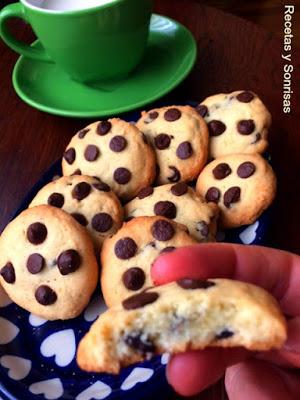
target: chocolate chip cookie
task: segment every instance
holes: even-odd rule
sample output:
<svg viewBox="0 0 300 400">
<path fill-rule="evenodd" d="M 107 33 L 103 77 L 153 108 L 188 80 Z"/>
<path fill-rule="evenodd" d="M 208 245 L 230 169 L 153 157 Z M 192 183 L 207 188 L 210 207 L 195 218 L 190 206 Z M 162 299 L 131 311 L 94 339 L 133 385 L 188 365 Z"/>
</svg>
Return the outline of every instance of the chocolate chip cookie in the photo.
<svg viewBox="0 0 300 400">
<path fill-rule="evenodd" d="M 153 284 L 150 274 L 150 269 L 153 262 L 161 253 L 174 250 L 175 248 L 195 244 L 196 240 L 189 236 L 185 227 L 174 222 L 161 217 L 138 217 L 126 223 L 112 238 L 107 238 L 104 242 L 101 255 L 102 267 L 101 280 L 102 292 L 106 303 L 109 307 L 120 302 L 131 294 Z"/>
<path fill-rule="evenodd" d="M 196 191 L 209 202 L 215 202 L 220 207 L 220 223 L 223 228 L 231 228 L 254 223 L 265 209 L 269 207 L 275 197 L 276 189 L 276 177 L 269 163 L 262 157 L 258 154 L 235 154 L 221 157 L 208 164 L 201 173 L 197 181 Z"/>
<path fill-rule="evenodd" d="M 190 181 L 196 178 L 205 164 L 207 159 L 208 149 L 208 133 L 207 126 L 202 117 L 190 106 L 172 106 L 154 109 L 148 112 L 143 112 L 142 116 L 136 125 L 147 137 L 152 144 L 156 152 L 158 168 L 157 179 L 157 184 L 160 185 L 167 183 L 176 183 L 182 181 Z"/>
<path fill-rule="evenodd" d="M 150 288 L 128 298 L 118 305 L 108 310 L 98 318 L 79 345 L 77 356 L 77 361 L 80 367 L 87 371 L 100 372 L 119 373 L 120 368 L 164 352 L 177 353 L 210 347 L 244 347 L 251 350 L 262 351 L 280 348 L 286 340 L 287 334 L 286 323 L 278 304 L 274 298 L 263 289 L 247 283 L 223 279 L 196 280 L 185 279 L 159 287 Z"/>
<path fill-rule="evenodd" d="M 207 98 L 196 108 L 200 115 L 204 118 L 208 125 L 210 137 L 210 157 L 217 158 L 228 154 L 243 153 L 263 153 L 267 147 L 268 143 L 268 133 L 271 123 L 271 115 L 263 103 L 257 95 L 249 91 L 236 91 L 228 94 L 218 94 Z"/>
<path fill-rule="evenodd" d="M 63 156 L 62 166 L 64 175 L 81 174 L 97 177 L 110 186 L 115 193 L 124 200 L 129 200 L 136 196 L 139 191 L 144 187 L 152 183 L 155 177 L 156 172 L 155 161 L 155 154 L 152 148 L 148 143 L 144 135 L 133 125 L 117 118 L 114 118 L 107 121 L 96 122 L 79 131 L 71 140 Z"/>
<path fill-rule="evenodd" d="M 98 279 L 98 268 L 94 253 L 93 244 L 86 230 L 81 226 L 67 213 L 57 208 L 45 205 L 41 205 L 24 211 L 6 227 L 0 238 L 0 280 L 3 287 L 13 301 L 28 311 L 49 320 L 68 319 L 78 316 L 88 303 L 91 296 L 96 287 Z"/>
<path fill-rule="evenodd" d="M 125 213 L 127 220 L 139 216 L 150 216 L 154 215 L 161 216 L 168 218 L 185 225 L 188 229 L 191 236 L 199 242 L 207 242 L 215 240 L 216 230 L 216 224 L 218 213 L 218 206 L 214 203 L 208 203 L 201 197 L 195 193 L 195 191 L 184 182 L 173 184 L 169 184 L 153 188 L 149 187 L 142 189 L 136 198 L 134 199 L 125 206 Z"/>
<path fill-rule="evenodd" d="M 123 218 L 123 209 L 117 197 L 113 192 L 108 185 L 95 178 L 87 176 L 74 175 L 62 177 L 48 184 L 40 190 L 31 203 L 29 207 L 45 204 L 60 208 L 72 215 L 81 225 L 87 228 L 94 242 L 96 249 L 100 249 L 105 238 L 112 235 L 119 229 L 122 224 Z"/>
</svg>

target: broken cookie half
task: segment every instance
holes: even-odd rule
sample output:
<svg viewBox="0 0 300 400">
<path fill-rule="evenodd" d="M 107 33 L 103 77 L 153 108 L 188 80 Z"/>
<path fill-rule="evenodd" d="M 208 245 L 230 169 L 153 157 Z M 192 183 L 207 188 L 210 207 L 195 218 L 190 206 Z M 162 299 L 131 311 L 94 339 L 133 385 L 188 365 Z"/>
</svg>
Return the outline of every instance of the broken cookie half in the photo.
<svg viewBox="0 0 300 400">
<path fill-rule="evenodd" d="M 115 373 L 119 373 L 121 368 L 163 352 L 178 353 L 194 349 L 202 349 L 208 347 L 244 347 L 250 350 L 263 351 L 280 348 L 286 339 L 286 322 L 275 299 L 263 289 L 247 283 L 223 279 L 196 280 L 185 279 L 162 286 L 149 288 L 136 295 L 129 297 L 120 304 L 109 309 L 98 318 L 84 338 L 80 342 L 77 355 L 78 366 L 87 371 Z"/>
</svg>

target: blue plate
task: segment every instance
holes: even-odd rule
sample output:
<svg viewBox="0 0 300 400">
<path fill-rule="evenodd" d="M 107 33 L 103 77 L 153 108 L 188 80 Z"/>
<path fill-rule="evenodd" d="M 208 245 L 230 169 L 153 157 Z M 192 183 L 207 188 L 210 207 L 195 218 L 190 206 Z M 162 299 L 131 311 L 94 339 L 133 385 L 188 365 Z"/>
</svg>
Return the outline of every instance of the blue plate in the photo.
<svg viewBox="0 0 300 400">
<path fill-rule="evenodd" d="M 57 399 L 82 400 L 120 399 L 129 400 L 166 399 L 171 392 L 165 377 L 165 367 L 168 358 L 166 354 L 122 370 L 121 375 L 97 374 L 85 373 L 77 367 L 75 357 L 76 348 L 79 341 L 88 330 L 91 324 L 105 308 L 103 300 L 98 289 L 86 310 L 77 318 L 67 321 L 46 321 L 31 314 L 12 303 L 4 295 L 0 297 L 0 339 L 0 400 L 40 400 L 44 399 L 53 400 Z M 247 244 L 264 244 L 268 226 L 269 212 L 265 212 L 253 225 L 225 232 L 219 232 L 218 237 L 219 241 Z M 16 215 L 26 208 L 38 191 L 56 175 L 61 175 L 61 162 L 59 159 L 42 177 L 36 185 L 30 191 L 22 203 Z M 128 120 L 136 120 L 138 115 L 134 113 L 126 116 Z"/>
</svg>

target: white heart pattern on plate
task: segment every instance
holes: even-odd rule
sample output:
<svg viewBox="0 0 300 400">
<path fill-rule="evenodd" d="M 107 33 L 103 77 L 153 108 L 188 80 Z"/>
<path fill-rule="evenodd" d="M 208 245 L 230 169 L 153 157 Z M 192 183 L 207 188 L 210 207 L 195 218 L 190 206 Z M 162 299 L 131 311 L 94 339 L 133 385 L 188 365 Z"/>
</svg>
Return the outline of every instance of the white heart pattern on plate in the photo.
<svg viewBox="0 0 300 400">
<path fill-rule="evenodd" d="M 62 330 L 63 331 L 56 332 L 47 337 L 42 343 L 40 348 L 41 354 L 45 357 L 55 357 L 55 363 L 60 367 L 65 367 L 71 363 L 75 356 L 76 350 L 76 344 L 74 332 L 72 329 Z"/>
<path fill-rule="evenodd" d="M 18 327 L 8 320 L 4 318 L 0 317 L 0 345 L 4 345 L 9 343 L 13 341 L 16 337 L 20 331 Z"/>
<path fill-rule="evenodd" d="M 154 372 L 152 369 L 146 368 L 137 367 L 132 370 L 132 371 L 124 381 L 121 386 L 121 389 L 125 391 L 125 390 L 129 390 L 133 388 L 136 384 L 145 382 L 151 378 Z"/>
<path fill-rule="evenodd" d="M 240 233 L 239 237 L 243 243 L 247 245 L 253 243 L 256 238 L 256 232 L 259 226 L 259 222 L 257 221 L 253 224 L 248 226 L 245 230 Z"/>
<path fill-rule="evenodd" d="M 75 400 L 101 400 L 106 398 L 111 394 L 112 390 L 109 386 L 104 383 L 100 381 L 96 381 L 96 382 L 82 392 L 77 396 Z"/>
<path fill-rule="evenodd" d="M 107 308 L 104 302 L 104 301 L 101 297 L 97 296 L 92 300 L 86 309 L 84 313 L 84 319 L 88 322 L 92 322 L 101 314 L 105 311 L 107 310 Z"/>
<path fill-rule="evenodd" d="M 29 323 L 34 327 L 38 327 L 43 325 L 48 321 L 44 319 L 33 314 L 30 314 L 29 317 Z"/>
<path fill-rule="evenodd" d="M 8 376 L 12 379 L 18 381 L 24 379 L 30 373 L 32 364 L 30 360 L 26 359 L 16 356 L 9 355 L 5 355 L 0 358 L 0 363 L 3 367 L 8 369 Z"/>
<path fill-rule="evenodd" d="M 54 400 L 58 399 L 63 395 L 64 391 L 62 383 L 60 379 L 58 378 L 54 378 L 52 379 L 46 380 L 34 383 L 29 386 L 29 391 L 34 394 L 37 395 L 43 395 L 45 399 L 50 400 Z"/>
<path fill-rule="evenodd" d="M 164 353 L 161 357 L 161 364 L 166 365 L 168 362 L 170 358 L 170 354 L 168 353 Z"/>
</svg>

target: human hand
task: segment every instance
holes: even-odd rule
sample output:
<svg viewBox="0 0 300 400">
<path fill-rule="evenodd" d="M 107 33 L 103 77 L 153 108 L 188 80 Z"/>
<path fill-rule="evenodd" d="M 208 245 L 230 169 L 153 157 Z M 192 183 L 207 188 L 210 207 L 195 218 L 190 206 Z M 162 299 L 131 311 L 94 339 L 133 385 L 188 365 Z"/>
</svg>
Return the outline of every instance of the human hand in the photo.
<svg viewBox="0 0 300 400">
<path fill-rule="evenodd" d="M 225 372 L 225 380 L 226 390 L 230 400 L 300 400 L 300 373 L 295 369 L 300 367 L 300 257 L 290 253 L 264 247 L 211 243 L 196 245 L 192 247 L 180 248 L 174 252 L 165 254 L 158 258 L 151 269 L 152 280 L 158 285 L 184 278 L 200 279 L 215 278 L 228 278 L 247 282 L 260 286 L 270 292 L 278 301 L 284 314 L 288 317 L 288 339 L 281 350 L 262 353 L 253 353 L 240 348 L 233 349 L 211 348 L 199 351 L 193 351 L 171 356 L 167 369 L 167 377 L 169 382 L 179 394 L 187 396 L 197 394 L 221 378 Z"/>
</svg>

